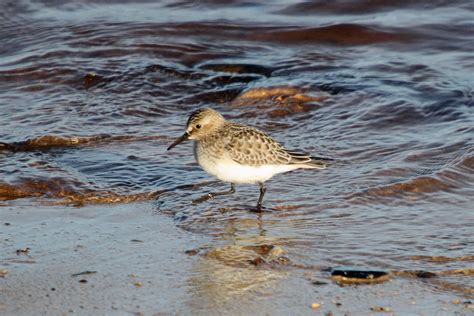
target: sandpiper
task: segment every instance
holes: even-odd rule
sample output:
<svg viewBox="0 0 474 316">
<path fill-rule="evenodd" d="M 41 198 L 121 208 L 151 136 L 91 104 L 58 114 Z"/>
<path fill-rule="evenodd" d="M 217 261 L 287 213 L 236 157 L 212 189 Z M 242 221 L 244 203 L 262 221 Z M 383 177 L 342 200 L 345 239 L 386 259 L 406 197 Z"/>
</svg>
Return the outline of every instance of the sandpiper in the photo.
<svg viewBox="0 0 474 316">
<path fill-rule="evenodd" d="M 194 140 L 194 156 L 198 163 L 205 171 L 223 181 L 230 182 L 231 186 L 229 191 L 210 193 L 198 200 L 206 200 L 219 195 L 233 194 L 235 190 L 235 184 L 253 184 L 258 183 L 260 187 L 260 194 L 257 206 L 258 211 L 262 211 L 262 202 L 266 189 L 263 183 L 276 174 L 301 168 L 314 169 L 324 169 L 330 159 L 313 157 L 303 152 L 288 150 L 265 133 L 256 128 L 228 121 L 218 112 L 210 108 L 202 108 L 192 113 L 188 120 L 185 133 L 169 146 L 168 151 L 185 140 Z"/>
</svg>

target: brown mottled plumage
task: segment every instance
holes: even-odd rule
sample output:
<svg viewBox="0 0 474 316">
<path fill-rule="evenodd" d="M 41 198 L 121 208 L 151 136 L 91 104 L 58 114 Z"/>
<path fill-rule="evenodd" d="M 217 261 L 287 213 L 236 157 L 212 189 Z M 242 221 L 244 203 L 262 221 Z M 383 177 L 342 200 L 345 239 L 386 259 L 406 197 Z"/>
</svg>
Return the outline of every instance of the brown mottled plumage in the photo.
<svg viewBox="0 0 474 316">
<path fill-rule="evenodd" d="M 266 189 L 262 183 L 276 174 L 300 168 L 324 169 L 330 159 L 320 158 L 314 158 L 305 153 L 288 150 L 265 133 L 255 128 L 237 123 L 226 121 L 220 113 L 210 108 L 202 108 L 192 113 L 188 120 L 185 134 L 175 141 L 168 150 L 185 140 L 190 139 L 195 140 L 194 153 L 196 159 L 204 170 L 222 180 L 231 183 L 231 190 L 226 192 L 210 193 L 208 198 L 218 195 L 235 193 L 234 183 L 260 183 L 260 196 L 257 208 L 261 210 L 261 203 Z"/>
</svg>

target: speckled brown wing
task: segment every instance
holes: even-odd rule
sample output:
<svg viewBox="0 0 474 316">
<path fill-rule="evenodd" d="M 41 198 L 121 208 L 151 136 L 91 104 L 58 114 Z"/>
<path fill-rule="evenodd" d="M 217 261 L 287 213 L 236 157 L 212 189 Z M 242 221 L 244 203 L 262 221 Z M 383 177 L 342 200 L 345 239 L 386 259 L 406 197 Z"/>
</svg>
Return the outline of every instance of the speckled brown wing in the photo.
<svg viewBox="0 0 474 316">
<path fill-rule="evenodd" d="M 284 149 L 282 145 L 277 142 L 263 132 L 255 128 L 234 123 L 232 123 L 228 128 L 229 135 L 228 136 L 229 141 L 225 148 L 232 160 L 244 165 L 259 166 L 267 164 L 288 164 L 292 163 L 292 155 Z"/>
</svg>

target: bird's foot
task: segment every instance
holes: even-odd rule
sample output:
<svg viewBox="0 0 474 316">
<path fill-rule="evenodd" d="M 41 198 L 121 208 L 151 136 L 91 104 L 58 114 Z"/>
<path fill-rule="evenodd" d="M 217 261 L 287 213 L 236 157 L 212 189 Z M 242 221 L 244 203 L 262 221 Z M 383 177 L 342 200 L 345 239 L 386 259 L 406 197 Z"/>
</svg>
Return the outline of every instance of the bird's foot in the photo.
<svg viewBox="0 0 474 316">
<path fill-rule="evenodd" d="M 262 204 L 257 204 L 256 208 L 252 208 L 251 211 L 254 212 L 260 213 L 264 212 L 264 209 Z"/>
</svg>

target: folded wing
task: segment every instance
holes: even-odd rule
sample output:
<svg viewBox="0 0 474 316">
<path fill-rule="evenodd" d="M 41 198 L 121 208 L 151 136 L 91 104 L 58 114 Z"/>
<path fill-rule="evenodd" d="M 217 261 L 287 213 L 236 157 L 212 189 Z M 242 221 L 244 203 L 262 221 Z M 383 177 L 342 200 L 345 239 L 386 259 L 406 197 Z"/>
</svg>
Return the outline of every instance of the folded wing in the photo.
<svg viewBox="0 0 474 316">
<path fill-rule="evenodd" d="M 237 124 L 233 124 L 229 136 L 229 141 L 225 148 L 232 160 L 240 164 L 246 165 L 259 166 L 269 164 L 297 165 L 304 168 L 325 168 L 330 159 L 324 158 L 315 158 L 306 153 L 286 149 L 280 144 L 263 132 L 255 128 Z"/>
</svg>

